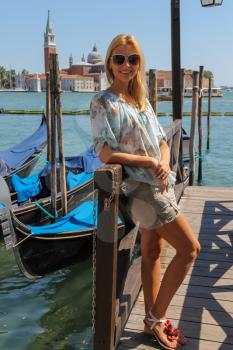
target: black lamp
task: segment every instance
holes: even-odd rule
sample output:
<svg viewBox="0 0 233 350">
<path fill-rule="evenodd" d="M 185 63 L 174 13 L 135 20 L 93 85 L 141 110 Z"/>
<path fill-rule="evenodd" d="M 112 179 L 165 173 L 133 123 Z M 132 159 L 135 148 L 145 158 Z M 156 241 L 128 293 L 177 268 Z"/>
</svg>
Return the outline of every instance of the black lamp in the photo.
<svg viewBox="0 0 233 350">
<path fill-rule="evenodd" d="M 221 6 L 223 1 L 224 0 L 201 0 L 201 3 L 202 7 L 206 7 L 217 6 Z"/>
</svg>

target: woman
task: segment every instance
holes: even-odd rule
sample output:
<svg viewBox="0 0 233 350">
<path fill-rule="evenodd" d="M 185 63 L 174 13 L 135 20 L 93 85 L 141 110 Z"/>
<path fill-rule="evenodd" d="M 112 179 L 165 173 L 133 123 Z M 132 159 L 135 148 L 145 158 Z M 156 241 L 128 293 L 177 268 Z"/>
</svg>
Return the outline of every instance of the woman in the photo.
<svg viewBox="0 0 233 350">
<path fill-rule="evenodd" d="M 142 283 L 145 301 L 145 333 L 153 334 L 161 346 L 166 349 L 175 349 L 186 341 L 179 331 L 174 329 L 166 318 L 167 309 L 174 295 L 181 284 L 189 268 L 199 253 L 200 246 L 184 216 L 180 211 L 175 200 L 174 189 L 175 178 L 169 167 L 170 157 L 169 148 L 166 141 L 166 136 L 157 119 L 146 97 L 146 90 L 143 53 L 135 37 L 131 35 L 119 35 L 112 40 L 107 52 L 105 64 L 105 69 L 110 86 L 107 90 L 99 92 L 91 101 L 91 118 L 94 146 L 102 162 L 122 164 L 128 177 L 126 181 L 128 204 L 128 209 L 133 219 L 140 222 L 142 265 Z M 176 254 L 167 268 L 162 281 L 160 285 L 160 254 L 164 239 L 175 248 Z"/>
</svg>

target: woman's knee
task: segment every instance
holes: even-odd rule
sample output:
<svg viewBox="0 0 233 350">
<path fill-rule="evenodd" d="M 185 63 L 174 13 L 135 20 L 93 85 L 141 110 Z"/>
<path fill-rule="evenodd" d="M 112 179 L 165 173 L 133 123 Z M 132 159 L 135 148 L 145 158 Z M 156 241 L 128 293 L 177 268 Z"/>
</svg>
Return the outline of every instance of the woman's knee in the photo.
<svg viewBox="0 0 233 350">
<path fill-rule="evenodd" d="M 157 260 L 160 256 L 162 252 L 163 246 L 164 248 L 164 243 L 163 239 L 154 235 L 154 237 L 150 239 L 149 240 L 147 236 L 146 238 L 142 236 L 141 239 L 141 251 L 142 259 L 144 260 L 148 260 L 153 261 Z"/>
<path fill-rule="evenodd" d="M 200 241 L 197 241 L 193 242 L 189 245 L 181 252 L 176 252 L 180 255 L 186 260 L 184 261 L 191 262 L 195 261 L 199 254 L 201 250 L 201 246 L 199 242 Z"/>
</svg>

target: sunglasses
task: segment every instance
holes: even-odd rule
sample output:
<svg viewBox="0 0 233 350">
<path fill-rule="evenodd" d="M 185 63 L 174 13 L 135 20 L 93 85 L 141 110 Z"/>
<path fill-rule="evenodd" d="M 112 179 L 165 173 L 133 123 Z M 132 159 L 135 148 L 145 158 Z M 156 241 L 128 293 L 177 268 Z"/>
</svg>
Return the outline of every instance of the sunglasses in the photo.
<svg viewBox="0 0 233 350">
<path fill-rule="evenodd" d="M 120 66 L 121 65 L 125 63 L 126 58 L 129 64 L 134 66 L 138 65 L 140 60 L 140 56 L 138 54 L 134 54 L 127 56 L 120 54 L 116 54 L 112 56 L 113 63 Z"/>
</svg>

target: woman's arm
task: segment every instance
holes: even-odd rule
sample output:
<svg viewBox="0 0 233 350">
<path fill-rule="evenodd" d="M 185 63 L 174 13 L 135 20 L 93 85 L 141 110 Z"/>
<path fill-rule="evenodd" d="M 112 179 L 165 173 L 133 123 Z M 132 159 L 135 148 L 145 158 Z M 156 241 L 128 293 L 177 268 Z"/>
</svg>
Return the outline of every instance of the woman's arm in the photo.
<svg viewBox="0 0 233 350">
<path fill-rule="evenodd" d="M 162 179 L 167 178 L 170 172 L 170 165 L 169 167 L 170 159 L 170 151 L 167 143 L 165 140 L 161 140 L 160 145 L 161 159 L 157 167 L 157 176 Z"/>
<path fill-rule="evenodd" d="M 160 145 L 161 159 L 157 167 L 157 176 L 158 176 L 160 180 L 159 187 L 161 192 L 163 192 L 166 190 L 168 190 L 169 183 L 168 182 L 168 176 L 170 172 L 170 165 L 169 167 L 170 159 L 170 151 L 167 143 L 165 140 L 161 140 Z"/>
<path fill-rule="evenodd" d="M 114 151 L 111 149 L 107 143 L 105 143 L 105 144 L 101 151 L 99 155 L 100 159 L 103 163 L 116 163 L 124 165 L 139 167 L 152 168 L 155 172 L 157 167 L 158 163 L 160 162 L 152 157 L 137 155 L 126 153 Z"/>
<path fill-rule="evenodd" d="M 170 161 L 170 150 L 168 145 L 166 141 L 165 140 L 161 140 L 160 145 L 161 156 L 161 160 L 165 162 L 169 165 Z"/>
</svg>

